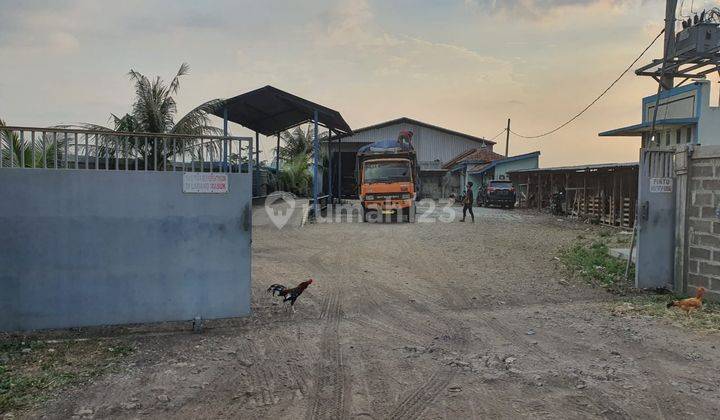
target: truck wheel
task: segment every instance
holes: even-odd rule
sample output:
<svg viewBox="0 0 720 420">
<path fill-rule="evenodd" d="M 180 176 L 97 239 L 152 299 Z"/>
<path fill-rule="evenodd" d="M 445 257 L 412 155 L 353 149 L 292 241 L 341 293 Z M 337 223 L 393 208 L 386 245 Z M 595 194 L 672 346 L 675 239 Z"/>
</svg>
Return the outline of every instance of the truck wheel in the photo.
<svg viewBox="0 0 720 420">
<path fill-rule="evenodd" d="M 416 221 L 416 206 L 414 205 L 409 209 L 408 218 L 408 222 L 411 223 L 415 223 Z"/>
</svg>

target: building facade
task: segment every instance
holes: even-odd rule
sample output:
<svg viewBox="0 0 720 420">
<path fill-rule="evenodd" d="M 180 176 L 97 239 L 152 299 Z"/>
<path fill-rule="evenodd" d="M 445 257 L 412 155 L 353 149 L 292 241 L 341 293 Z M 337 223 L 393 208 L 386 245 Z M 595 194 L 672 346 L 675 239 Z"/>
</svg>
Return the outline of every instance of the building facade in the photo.
<svg viewBox="0 0 720 420">
<path fill-rule="evenodd" d="M 358 149 L 364 145 L 378 141 L 397 138 L 400 131 L 408 130 L 413 132 L 413 141 L 420 169 L 420 192 L 421 198 L 441 199 L 445 196 L 443 184 L 447 170 L 442 165 L 459 155 L 470 150 L 481 148 L 491 151 L 495 143 L 489 140 L 404 117 L 355 130 L 351 136 L 335 136 L 324 142 L 323 146 L 327 151 L 330 158 L 330 174 L 333 178 L 333 195 L 337 196 L 338 178 L 341 179 L 341 196 L 348 198 L 357 196 L 357 185 L 355 172 L 356 156 Z"/>
<path fill-rule="evenodd" d="M 641 123 L 600 133 L 600 137 L 640 137 L 642 149 L 676 149 L 687 144 L 698 145 L 720 145 L 720 136 L 715 135 L 720 129 L 720 107 L 711 106 L 711 82 L 707 80 L 698 80 L 687 85 L 664 91 L 659 94 L 646 97 L 642 99 L 642 116 Z"/>
</svg>

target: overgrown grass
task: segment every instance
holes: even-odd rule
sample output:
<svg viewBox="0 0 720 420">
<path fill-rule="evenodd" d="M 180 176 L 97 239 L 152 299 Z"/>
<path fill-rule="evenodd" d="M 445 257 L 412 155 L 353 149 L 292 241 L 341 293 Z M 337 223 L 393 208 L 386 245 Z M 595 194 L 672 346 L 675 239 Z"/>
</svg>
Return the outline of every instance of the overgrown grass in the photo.
<svg viewBox="0 0 720 420">
<path fill-rule="evenodd" d="M 616 316 L 649 316 L 663 318 L 682 327 L 708 331 L 720 331 L 720 303 L 705 302 L 703 309 L 694 313 L 689 318 L 683 310 L 665 307 L 669 301 L 688 297 L 669 294 L 659 294 L 641 291 L 634 288 L 635 266 L 631 265 L 627 281 L 625 277 L 626 260 L 608 256 L 609 247 L 618 247 L 629 246 L 629 236 L 606 231 L 598 231 L 585 236 L 578 236 L 576 242 L 560 251 L 559 259 L 565 267 L 579 277 L 594 285 L 603 287 L 614 293 L 625 296 L 620 304 L 614 302 L 610 308 Z"/>
<path fill-rule="evenodd" d="M 619 316 L 628 315 L 641 315 L 662 318 L 666 319 L 679 326 L 691 329 L 720 332 L 720 303 L 710 302 L 704 302 L 702 309 L 693 313 L 689 316 L 683 311 L 675 307 L 667 308 L 667 303 L 673 300 L 684 298 L 688 296 L 680 296 L 669 294 L 641 294 L 630 297 L 623 304 L 614 306 L 612 310 L 614 314 Z"/>
<path fill-rule="evenodd" d="M 607 241 L 604 237 L 599 239 L 589 240 L 582 238 L 571 246 L 561 249 L 559 258 L 565 267 L 581 278 L 594 285 L 603 287 L 615 292 L 625 293 L 630 285 L 625 279 L 626 261 L 609 255 Z M 634 266 L 631 265 L 627 278 L 634 279 Z"/>
<path fill-rule="evenodd" d="M 66 341 L 50 340 L 34 340 L 28 341 L 18 338 L 0 338 L 0 414 L 28 408 L 48 398 L 55 392 L 68 386 L 81 383 L 103 373 L 117 368 L 118 362 L 132 352 L 132 348 L 124 344 L 103 340 L 70 340 Z"/>
</svg>

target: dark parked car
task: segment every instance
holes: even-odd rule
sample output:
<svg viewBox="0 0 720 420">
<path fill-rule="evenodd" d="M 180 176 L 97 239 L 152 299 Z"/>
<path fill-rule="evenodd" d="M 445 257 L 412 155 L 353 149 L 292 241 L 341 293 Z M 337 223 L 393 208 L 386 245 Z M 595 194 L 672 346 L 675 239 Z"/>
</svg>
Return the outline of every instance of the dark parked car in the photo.
<svg viewBox="0 0 720 420">
<path fill-rule="evenodd" d="M 478 195 L 477 202 L 478 206 L 487 206 L 494 205 L 503 207 L 514 208 L 516 200 L 516 192 L 511 181 L 497 181 L 490 181 L 486 187 L 482 188 Z"/>
</svg>

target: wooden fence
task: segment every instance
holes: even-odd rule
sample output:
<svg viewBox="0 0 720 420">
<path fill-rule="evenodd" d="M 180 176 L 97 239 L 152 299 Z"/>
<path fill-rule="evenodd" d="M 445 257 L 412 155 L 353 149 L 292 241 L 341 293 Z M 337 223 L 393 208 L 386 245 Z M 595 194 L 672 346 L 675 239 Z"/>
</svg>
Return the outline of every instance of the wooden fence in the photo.
<svg viewBox="0 0 720 420">
<path fill-rule="evenodd" d="M 605 225 L 632 228 L 634 224 L 637 196 L 638 164 L 608 164 L 571 167 L 535 169 L 510 172 L 510 177 L 518 192 L 518 206 L 522 208 L 536 209 L 540 211 L 548 209 L 552 203 L 553 194 L 565 190 L 565 198 L 563 209 L 566 215 L 580 219 L 593 221 Z"/>
</svg>

